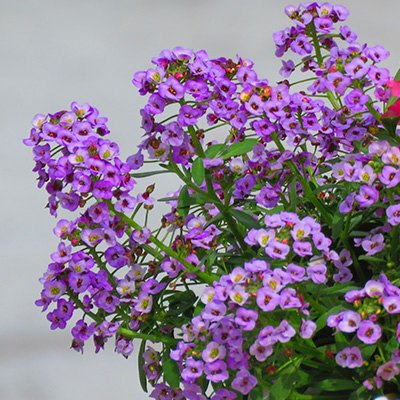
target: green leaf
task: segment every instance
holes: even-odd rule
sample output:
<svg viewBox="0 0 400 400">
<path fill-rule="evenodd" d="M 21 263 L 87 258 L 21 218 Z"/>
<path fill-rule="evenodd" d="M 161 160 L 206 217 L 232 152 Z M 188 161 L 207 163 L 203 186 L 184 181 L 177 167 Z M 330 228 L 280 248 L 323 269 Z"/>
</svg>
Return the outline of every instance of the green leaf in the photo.
<svg viewBox="0 0 400 400">
<path fill-rule="evenodd" d="M 235 209 L 231 209 L 230 212 L 237 220 L 247 228 L 252 229 L 252 228 L 256 229 L 260 229 L 261 227 L 260 223 L 247 213 L 243 211 Z"/>
<path fill-rule="evenodd" d="M 335 314 L 343 310 L 344 310 L 344 306 L 340 305 L 339 305 L 335 307 L 323 314 L 317 319 L 316 324 L 317 327 L 315 332 L 317 332 L 323 328 L 327 325 L 327 318 L 331 315 Z"/>
<path fill-rule="evenodd" d="M 360 260 L 365 260 L 370 262 L 385 263 L 386 265 L 387 260 L 376 257 L 364 255 L 362 255 L 357 258 Z"/>
<path fill-rule="evenodd" d="M 269 400 L 284 400 L 288 399 L 293 388 L 295 383 L 298 379 L 297 369 L 292 366 L 286 369 L 285 374 L 282 374 L 272 386 L 269 395 Z"/>
<path fill-rule="evenodd" d="M 374 135 L 375 136 L 379 139 L 388 141 L 389 144 L 393 146 L 398 146 L 399 144 L 392 136 L 388 135 L 386 131 L 382 130 L 379 131 L 379 132 Z"/>
<path fill-rule="evenodd" d="M 346 336 L 341 332 L 337 332 L 334 336 L 335 338 L 336 348 L 336 352 L 339 352 L 345 348 L 348 347 L 349 343 L 349 342 Z"/>
<path fill-rule="evenodd" d="M 391 137 L 395 137 L 396 133 L 397 125 L 400 120 L 400 117 L 396 116 L 391 117 L 387 116 L 388 117 L 382 117 L 381 120 L 382 125 L 384 126 Z"/>
<path fill-rule="evenodd" d="M 190 198 L 187 186 L 185 186 L 187 185 L 183 186 L 180 192 L 178 199 L 178 208 L 177 208 L 180 215 L 185 220 L 189 212 L 191 203 L 190 202 Z"/>
<path fill-rule="evenodd" d="M 131 176 L 135 178 L 142 178 L 156 175 L 168 173 L 170 173 L 173 171 L 165 170 L 161 170 L 157 171 L 151 171 L 139 173 L 132 173 Z"/>
<path fill-rule="evenodd" d="M 368 360 L 372 355 L 375 351 L 376 347 L 377 347 L 375 343 L 374 345 L 369 345 L 365 347 L 361 350 L 362 356 L 362 357 L 364 360 Z M 393 338 L 391 339 L 395 339 L 396 342 L 398 346 L 398 343 L 397 338 Z"/>
<path fill-rule="evenodd" d="M 325 379 L 327 380 L 320 381 L 312 385 L 313 388 L 326 390 L 327 391 L 337 391 L 353 389 L 358 389 L 360 385 L 353 381 L 342 379 Z"/>
<path fill-rule="evenodd" d="M 138 362 L 139 380 L 143 391 L 147 393 L 147 380 L 146 373 L 143 368 L 145 361 L 143 357 L 143 352 L 144 354 L 146 344 L 146 340 L 142 340 L 141 343 L 138 354 Z"/>
<path fill-rule="evenodd" d="M 166 314 L 168 316 L 175 316 L 180 315 L 184 313 L 192 308 L 197 299 L 196 295 L 190 290 L 183 292 L 177 292 L 170 296 L 165 298 L 165 299 L 169 304 L 168 310 Z"/>
<path fill-rule="evenodd" d="M 209 158 L 213 158 L 221 152 L 226 148 L 226 144 L 222 144 L 224 143 L 220 144 L 216 144 L 211 146 L 205 151 L 205 155 Z"/>
<path fill-rule="evenodd" d="M 263 400 L 264 396 L 264 393 L 263 388 L 261 385 L 257 385 L 251 390 L 250 395 L 251 400 Z"/>
<path fill-rule="evenodd" d="M 222 156 L 225 161 L 228 158 L 238 156 L 247 153 L 252 150 L 254 146 L 258 143 L 258 140 L 249 138 L 241 142 L 237 142 L 228 147 L 224 153 L 223 152 Z"/>
<path fill-rule="evenodd" d="M 164 355 L 163 360 L 163 371 L 165 380 L 169 386 L 170 386 L 174 389 L 178 389 L 179 388 L 180 380 L 181 380 L 179 368 L 176 362 L 170 358 L 169 353 L 169 349 L 167 349 Z"/>
<path fill-rule="evenodd" d="M 350 397 L 349 400 L 369 400 L 372 398 L 371 394 L 367 389 L 365 386 L 361 385 L 358 389 L 358 390 L 353 393 Z"/>
<path fill-rule="evenodd" d="M 399 348 L 399 343 L 397 338 L 396 337 L 392 337 L 388 342 L 385 347 L 385 350 L 390 353 Z"/>
<path fill-rule="evenodd" d="M 205 178 L 205 169 L 203 164 L 203 160 L 200 158 L 198 158 L 193 162 L 192 167 L 192 176 L 195 183 L 200 186 L 203 182 Z"/>
<path fill-rule="evenodd" d="M 345 215 L 343 214 L 338 210 L 337 210 L 334 215 L 332 221 L 332 240 L 335 241 L 339 238 L 340 235 L 343 231 L 343 227 Z"/>
</svg>

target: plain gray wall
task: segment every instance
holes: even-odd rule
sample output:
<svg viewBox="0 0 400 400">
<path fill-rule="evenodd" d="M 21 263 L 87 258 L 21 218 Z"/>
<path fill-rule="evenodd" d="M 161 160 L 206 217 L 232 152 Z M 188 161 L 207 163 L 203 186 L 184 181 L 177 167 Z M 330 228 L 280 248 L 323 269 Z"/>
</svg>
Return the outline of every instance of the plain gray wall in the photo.
<svg viewBox="0 0 400 400">
<path fill-rule="evenodd" d="M 281 63 L 274 55 L 273 33 L 291 24 L 283 12 L 286 1 L 266 0 L 141 1 L 129 0 L 52 0 L 0 0 L 0 121 L 1 205 L 0 254 L 1 260 L 0 303 L 0 399 L 5 400 L 130 399 L 148 399 L 138 386 L 136 357 L 126 359 L 114 353 L 111 342 L 106 351 L 95 356 L 91 343 L 87 345 L 83 356 L 70 349 L 70 329 L 50 331 L 48 321 L 33 304 L 42 289 L 38 281 L 50 261 L 49 254 L 56 250 L 57 240 L 51 232 L 56 222 L 44 209 L 46 194 L 36 188 L 31 151 L 22 145 L 22 139 L 29 136 L 31 118 L 37 113 L 55 112 L 68 107 L 72 101 L 88 102 L 100 110 L 101 115 L 108 117 L 112 133 L 109 138 L 119 143 L 124 157 L 133 153 L 141 135 L 139 110 L 145 103 L 131 82 L 134 72 L 151 67 L 150 59 L 165 48 L 182 47 L 207 50 L 210 56 L 235 58 L 236 54 L 253 60 L 259 77 L 268 78 L 272 83 L 280 79 L 278 73 Z M 396 0 L 345 0 L 341 2 L 351 11 L 347 24 L 357 32 L 360 43 L 381 44 L 391 52 L 391 58 L 383 64 L 394 74 L 400 65 L 399 28 L 400 2 Z"/>
</svg>

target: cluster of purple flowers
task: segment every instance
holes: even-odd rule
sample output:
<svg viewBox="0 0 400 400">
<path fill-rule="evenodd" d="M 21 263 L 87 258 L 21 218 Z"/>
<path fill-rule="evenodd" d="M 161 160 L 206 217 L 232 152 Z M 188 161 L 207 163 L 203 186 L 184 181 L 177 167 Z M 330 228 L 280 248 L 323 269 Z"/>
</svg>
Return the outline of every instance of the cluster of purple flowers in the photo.
<svg viewBox="0 0 400 400">
<path fill-rule="evenodd" d="M 46 312 L 52 329 L 64 329 L 77 308 L 84 314 L 72 327 L 73 349 L 83 352 L 85 341 L 93 337 L 96 353 L 114 336 L 116 351 L 127 357 L 133 352 L 133 337 L 162 343 L 162 350 L 141 348 L 143 375 L 155 387 L 150 396 L 157 400 L 228 400 L 276 387 L 276 373 L 286 374 L 289 368 L 305 366 L 302 377 L 293 378 L 293 390 L 315 372 L 316 383 L 328 379 L 322 363 L 329 363 L 328 372 L 341 380 L 344 367 L 365 390 L 381 390 L 387 381 L 394 382 L 400 371 L 400 322 L 400 289 L 396 286 L 399 242 L 400 206 L 400 153 L 396 128 L 387 133 L 391 141 L 378 141 L 374 135 L 383 131 L 381 116 L 387 109 L 394 85 L 387 69 L 376 66 L 389 55 L 381 46 L 369 47 L 356 42 L 358 36 L 343 24 L 335 34 L 334 25 L 345 21 L 349 13 L 343 6 L 309 1 L 297 7 L 289 6 L 284 10 L 295 25 L 273 35 L 278 58 L 290 50 L 303 58 L 297 67 L 292 60 L 284 61 L 280 72 L 285 80 L 274 85 L 258 76 L 250 59 L 209 59 L 207 52 L 178 48 L 163 51 L 152 61 L 155 67 L 135 73 L 133 83 L 148 100 L 141 112 L 144 137 L 137 153 L 122 162 L 117 145 L 103 137 L 109 133 L 106 121 L 92 105 L 72 103 L 70 111 L 35 116 L 30 137 L 23 142 L 32 147 L 39 186 L 47 188 L 50 213 L 56 217 L 58 208 L 81 212 L 74 220 L 59 219 L 53 233 L 61 240 L 42 279 L 41 298 L 35 303 Z M 152 231 L 147 227 L 147 214 L 154 207 L 153 185 L 134 197 L 135 178 L 148 175 L 135 172 L 143 166 L 145 154 L 182 179 L 183 185 L 163 198 L 172 208 L 162 217 L 160 228 Z M 288 79 L 296 67 L 313 75 L 307 91 L 294 92 Z M 191 286 L 204 284 L 203 294 L 197 297 Z M 141 206 L 146 210 L 145 223 L 137 223 Z M 340 344 L 335 338 L 350 335 L 351 339 Z M 228 133 L 220 140 L 215 139 L 223 129 Z M 335 328 L 335 334 L 324 337 L 329 328 Z M 175 370 L 180 379 L 170 379 Z M 377 345 L 389 342 L 386 348 Z"/>
</svg>

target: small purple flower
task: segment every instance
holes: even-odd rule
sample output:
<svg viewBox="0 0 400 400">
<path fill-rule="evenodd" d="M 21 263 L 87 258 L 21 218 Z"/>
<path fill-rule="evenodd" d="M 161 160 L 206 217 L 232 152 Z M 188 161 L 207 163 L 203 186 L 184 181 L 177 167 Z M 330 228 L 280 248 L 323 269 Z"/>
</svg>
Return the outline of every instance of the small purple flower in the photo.
<svg viewBox="0 0 400 400">
<path fill-rule="evenodd" d="M 356 193 L 355 192 L 351 192 L 350 194 L 346 196 L 346 197 L 340 205 L 339 207 L 339 211 L 343 214 L 346 214 L 352 211 L 354 203 L 354 199 L 356 195 Z"/>
<path fill-rule="evenodd" d="M 358 201 L 361 207 L 366 207 L 371 205 L 375 203 L 379 200 L 379 192 L 374 188 L 369 186 L 363 185 L 360 189 L 359 194 L 355 196 L 355 200 Z"/>
<path fill-rule="evenodd" d="M 270 345 L 265 346 L 260 344 L 260 343 L 257 339 L 250 348 L 250 354 L 254 356 L 257 360 L 257 361 L 262 362 L 266 360 L 273 352 L 273 347 Z"/>
<path fill-rule="evenodd" d="M 204 371 L 208 380 L 214 382 L 219 382 L 224 381 L 229 378 L 229 373 L 227 370 L 227 365 L 224 361 L 220 360 L 219 360 L 212 362 L 208 362 L 205 364 Z"/>
<path fill-rule="evenodd" d="M 293 61 L 291 60 L 286 61 L 282 60 L 282 63 L 283 65 L 279 71 L 280 75 L 285 78 L 288 78 L 292 73 L 295 69 L 295 65 Z"/>
<path fill-rule="evenodd" d="M 369 234 L 367 237 L 362 240 L 361 244 L 363 249 L 368 253 L 365 253 L 369 256 L 379 252 L 382 251 L 385 246 L 384 239 L 383 235 L 380 233 L 372 236 L 372 238 Z"/>
<path fill-rule="evenodd" d="M 62 281 L 49 280 L 44 282 L 44 295 L 48 298 L 54 301 L 58 300 L 65 292 L 66 290 L 66 284 Z"/>
<path fill-rule="evenodd" d="M 323 264 L 315 264 L 313 265 L 309 265 L 306 269 L 308 275 L 312 280 L 314 282 L 318 284 L 326 283 L 327 279 L 326 274 L 327 270 L 326 266 Z"/>
<path fill-rule="evenodd" d="M 380 366 L 377 371 L 377 376 L 387 381 L 389 381 L 393 379 L 396 375 L 400 373 L 400 369 L 397 363 L 393 361 L 390 361 Z"/>
<path fill-rule="evenodd" d="M 261 287 L 257 292 L 256 302 L 260 309 L 266 312 L 274 310 L 280 303 L 280 296 L 273 290 L 267 287 Z"/>
<path fill-rule="evenodd" d="M 300 337 L 302 337 L 304 339 L 308 339 L 312 337 L 316 329 L 316 323 L 310 320 L 306 320 L 302 319 L 302 323 L 300 327 Z"/>
<path fill-rule="evenodd" d="M 380 326 L 376 324 L 369 320 L 362 320 L 357 331 L 357 337 L 363 342 L 367 344 L 373 344 L 377 342 L 381 336 L 382 335 L 382 331 Z"/>
<path fill-rule="evenodd" d="M 74 337 L 75 338 L 79 340 L 84 341 L 88 340 L 94 333 L 95 332 L 95 328 L 93 324 L 91 325 L 87 325 L 82 319 L 78 321 L 77 322 L 74 328 L 72 328 L 71 332 Z"/>
<path fill-rule="evenodd" d="M 390 314 L 395 314 L 400 313 L 400 296 L 388 296 L 383 298 L 383 305 L 386 311 Z"/>
<path fill-rule="evenodd" d="M 289 245 L 286 244 L 276 240 L 272 240 L 274 241 L 269 242 L 267 247 L 265 249 L 265 253 L 272 258 L 276 259 L 277 258 L 281 259 L 285 259 L 287 254 L 289 253 L 290 249 Z"/>
<path fill-rule="evenodd" d="M 231 385 L 233 389 L 234 389 L 241 393 L 246 395 L 247 394 L 256 386 L 257 382 L 257 378 L 256 378 L 250 374 L 250 372 L 246 369 L 242 369 L 240 370 L 239 370 L 236 376 L 233 380 Z"/>
<path fill-rule="evenodd" d="M 219 359 L 224 359 L 224 358 L 226 354 L 226 350 L 225 346 L 219 343 L 213 341 L 209 343 L 208 343 L 206 347 L 202 352 L 202 356 L 203 360 L 207 363 L 213 362 Z"/>
<path fill-rule="evenodd" d="M 229 296 L 231 300 L 235 303 L 240 305 L 244 305 L 249 297 L 249 293 L 247 293 L 243 286 L 239 285 L 235 285 L 229 292 Z"/>
<path fill-rule="evenodd" d="M 363 360 L 360 349 L 355 346 L 351 348 L 347 347 L 337 354 L 335 358 L 336 362 L 344 368 L 352 368 L 361 367 L 363 364 Z"/>
<path fill-rule="evenodd" d="M 256 310 L 249 310 L 242 307 L 240 307 L 236 312 L 235 323 L 240 326 L 242 330 L 248 331 L 253 330 L 257 321 L 258 317 L 258 314 Z"/>
<path fill-rule="evenodd" d="M 179 83 L 177 79 L 173 77 L 169 77 L 165 82 L 166 83 L 161 83 L 159 86 L 159 94 L 165 99 L 175 100 L 177 101 L 184 97 L 185 91 L 185 89 L 183 85 Z"/>
<path fill-rule="evenodd" d="M 393 226 L 400 224 L 400 204 L 395 204 L 397 205 L 392 205 L 387 208 L 386 210 L 386 214 L 388 218 L 388 223 L 389 223 Z"/>
<path fill-rule="evenodd" d="M 340 320 L 337 325 L 337 327 L 340 331 L 344 332 L 349 333 L 356 331 L 359 327 L 360 326 L 361 318 L 360 314 L 354 311 L 348 310 L 340 313 Z"/>
<path fill-rule="evenodd" d="M 186 359 L 186 365 L 181 374 L 182 378 L 186 381 L 190 382 L 200 377 L 203 373 L 203 363 L 201 360 L 197 360 L 197 361 L 190 357 Z"/>
</svg>

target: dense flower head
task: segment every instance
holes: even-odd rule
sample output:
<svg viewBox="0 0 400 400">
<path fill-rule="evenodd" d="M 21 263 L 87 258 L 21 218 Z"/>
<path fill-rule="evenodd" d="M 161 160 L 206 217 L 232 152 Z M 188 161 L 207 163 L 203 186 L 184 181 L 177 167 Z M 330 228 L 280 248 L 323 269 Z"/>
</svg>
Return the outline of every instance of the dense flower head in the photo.
<svg viewBox="0 0 400 400">
<path fill-rule="evenodd" d="M 134 352 L 134 337 L 143 338 L 139 351 L 142 382 L 146 380 L 155 388 L 149 396 L 157 400 L 230 400 L 248 395 L 257 399 L 267 388 L 276 396 L 307 395 L 306 383 L 319 395 L 343 380 L 346 395 L 355 390 L 355 382 L 363 382 L 357 393 L 378 392 L 395 385 L 400 363 L 399 347 L 400 339 L 400 296 L 398 268 L 400 209 L 400 143 L 398 130 L 400 85 L 380 63 L 390 55 L 382 46 L 357 43 L 357 35 L 344 23 L 349 13 L 344 6 L 318 2 L 308 2 L 284 8 L 293 25 L 273 35 L 278 58 L 290 51 L 293 59 L 283 60 L 280 73 L 284 80 L 275 84 L 257 74 L 253 61 L 247 59 L 209 58 L 207 52 L 175 47 L 152 59 L 153 67 L 135 73 L 132 82 L 147 100 L 140 112 L 144 134 L 136 152 L 122 162 L 117 144 L 107 139 L 107 120 L 90 104 L 73 102 L 68 110 L 33 117 L 30 137 L 23 142 L 32 148 L 39 187 L 47 189 L 49 212 L 56 217 L 60 209 L 80 215 L 59 220 L 53 232 L 61 240 L 50 256 L 51 262 L 39 281 L 44 287 L 36 303 L 46 314 L 52 330 L 65 328 L 75 313 L 72 348 L 82 353 L 86 342 L 92 339 L 96 353 L 114 336 L 116 352 L 128 357 Z M 151 181 L 143 192 L 136 190 L 136 180 L 166 173 L 175 174 L 182 182 L 163 196 Z M 158 228 L 149 221 L 160 200 L 167 206 Z M 307 74 L 308 87 L 300 91 L 291 79 L 295 71 Z M 147 165 L 161 165 L 161 169 L 146 169 Z M 292 392 L 281 386 L 284 378 Z"/>
</svg>

